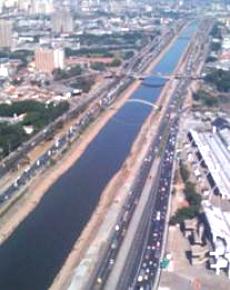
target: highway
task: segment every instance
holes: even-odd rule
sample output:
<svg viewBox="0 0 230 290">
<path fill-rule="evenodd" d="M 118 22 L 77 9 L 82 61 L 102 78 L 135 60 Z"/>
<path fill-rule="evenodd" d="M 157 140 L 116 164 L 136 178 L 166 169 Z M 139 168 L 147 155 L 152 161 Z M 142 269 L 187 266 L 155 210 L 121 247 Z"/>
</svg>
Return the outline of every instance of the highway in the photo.
<svg viewBox="0 0 230 290">
<path fill-rule="evenodd" d="M 67 112 L 56 120 L 47 126 L 46 128 L 39 132 L 29 140 L 21 145 L 18 149 L 13 152 L 3 160 L 1 161 L 0 166 L 0 177 L 2 177 L 17 164 L 18 161 L 29 152 L 44 140 L 53 134 L 53 133 L 59 125 L 77 116 L 80 112 L 84 111 L 89 104 L 94 100 L 101 99 L 107 95 L 107 92 L 113 91 L 113 88 L 119 84 L 121 80 L 130 83 L 129 77 L 121 77 L 121 76 L 113 79 L 105 80 L 102 86 L 98 88 L 93 92 L 88 94 L 83 100 L 78 103 Z M 121 71 L 126 72 L 137 72 L 141 73 L 142 69 L 140 66 L 140 63 L 148 63 L 147 58 L 149 59 L 150 54 L 152 58 L 156 56 L 160 51 L 173 37 L 177 30 L 181 28 L 181 24 L 176 26 L 176 28 L 167 30 L 162 37 L 156 37 L 153 42 L 148 45 L 142 49 L 139 53 L 132 58 L 121 67 Z"/>
<path fill-rule="evenodd" d="M 25 188 L 34 177 L 43 171 L 55 161 L 68 147 L 72 143 L 77 139 L 82 131 L 93 121 L 97 118 L 102 111 L 110 105 L 116 99 L 123 87 L 126 87 L 131 80 L 127 80 L 125 81 L 120 81 L 106 96 L 99 99 L 97 104 L 92 108 L 86 111 L 82 118 L 69 128 L 67 132 L 60 138 L 55 140 L 54 144 L 42 155 L 31 165 L 26 168 L 22 174 L 15 180 L 13 180 L 11 185 L 5 190 L 1 192 L 0 199 L 0 208 L 10 199 L 18 192 L 25 189 Z"/>
<path fill-rule="evenodd" d="M 133 259 L 133 252 L 129 252 L 130 261 L 125 265 L 117 289 L 130 289 L 141 290 L 156 289 L 159 277 L 160 265 L 164 250 L 164 244 L 165 232 L 167 232 L 167 214 L 169 198 L 171 191 L 171 183 L 175 150 L 176 139 L 178 131 L 178 123 L 180 119 L 182 106 L 187 87 L 191 84 L 189 78 L 180 82 L 176 90 L 173 95 L 166 114 L 174 117 L 170 119 L 168 136 L 166 139 L 166 145 L 163 151 L 161 168 L 158 182 L 154 184 L 155 192 L 153 196 L 153 205 L 150 211 L 146 211 L 146 216 L 148 216 L 148 227 L 145 233 L 142 245 L 133 247 L 134 250 L 139 253 L 139 258 Z M 201 25 L 200 32 L 197 33 L 199 36 L 190 47 L 190 55 L 188 58 L 185 70 L 185 74 L 191 74 L 197 67 L 198 63 L 202 60 L 206 59 L 207 54 L 207 50 L 197 50 L 197 42 L 203 43 L 206 39 L 212 25 L 212 22 L 209 26 Z"/>
<path fill-rule="evenodd" d="M 187 51 L 186 65 L 184 72 L 188 77 L 180 80 L 173 94 L 169 103 L 162 122 L 159 127 L 157 136 L 153 141 L 130 194 L 123 208 L 105 252 L 100 261 L 92 279 L 89 284 L 87 289 L 135 289 L 144 290 L 153 289 L 158 281 L 159 269 L 160 262 L 162 257 L 164 241 L 164 234 L 167 222 L 167 218 L 168 203 L 171 190 L 171 182 L 175 149 L 176 139 L 178 131 L 178 124 L 182 111 L 181 109 L 186 91 L 191 81 L 189 75 L 193 74 L 200 62 L 204 60 L 207 54 L 207 48 L 203 49 L 203 42 L 207 40 L 207 36 L 212 26 L 212 22 L 205 22 L 200 25 L 199 31 L 193 39 L 190 46 Z M 116 286 L 111 286 L 110 277 L 119 256 L 119 252 L 121 248 L 130 225 L 142 193 L 144 187 L 149 177 L 151 167 L 154 161 L 160 154 L 161 158 L 161 164 L 158 177 L 152 186 L 149 202 L 139 223 L 138 229 L 132 242 L 129 253 Z M 159 144 L 163 143 L 161 151 L 163 152 L 159 152 Z"/>
<path fill-rule="evenodd" d="M 129 77 L 119 77 L 117 78 L 107 80 L 105 84 L 89 95 L 82 101 L 72 108 L 68 112 L 61 116 L 54 122 L 49 125 L 43 130 L 38 133 L 9 156 L 8 156 L 0 166 L 0 177 L 3 177 L 9 170 L 13 168 L 18 161 L 41 142 L 52 134 L 59 125 L 76 116 L 82 111 L 86 110 L 83 117 L 72 126 L 68 130 L 60 139 L 56 139 L 47 151 L 25 169 L 23 173 L 14 180 L 12 182 L 8 187 L 3 189 L 0 193 L 0 208 L 2 207 L 18 194 L 23 192 L 33 179 L 36 176 L 45 170 L 60 156 L 62 155 L 72 142 L 78 139 L 79 135 L 91 122 L 95 120 L 104 109 L 108 107 L 118 98 L 120 94 L 132 81 Z M 123 67 L 124 71 L 128 71 L 132 70 L 137 73 L 142 73 L 142 70 L 146 67 L 146 63 L 149 62 L 149 56 L 156 56 L 167 44 L 174 36 L 177 30 L 182 28 L 182 23 L 178 23 L 175 28 L 165 32 L 162 39 L 158 37 L 146 47 L 137 55 L 131 61 L 128 67 Z M 91 110 L 87 110 L 85 108 L 94 100 L 98 100 Z M 142 58 L 141 63 L 139 61 L 140 54 Z M 138 60 L 138 67 L 136 66 Z"/>
</svg>

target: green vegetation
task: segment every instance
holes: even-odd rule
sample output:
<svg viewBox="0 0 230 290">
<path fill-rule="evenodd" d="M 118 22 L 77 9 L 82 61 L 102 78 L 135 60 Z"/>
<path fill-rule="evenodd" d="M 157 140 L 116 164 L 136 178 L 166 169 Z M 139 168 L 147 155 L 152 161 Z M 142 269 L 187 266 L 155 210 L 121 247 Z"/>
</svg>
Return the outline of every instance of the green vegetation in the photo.
<svg viewBox="0 0 230 290">
<path fill-rule="evenodd" d="M 206 62 L 213 62 L 217 61 L 217 57 L 212 56 L 208 56 L 206 60 Z"/>
<path fill-rule="evenodd" d="M 78 36 L 79 40 L 80 40 L 81 44 L 86 45 L 88 46 L 97 44 L 98 46 L 101 45 L 113 46 L 116 45 L 134 46 L 134 47 L 138 45 L 145 40 L 146 37 L 144 33 L 138 32 L 127 32 L 125 33 L 115 33 L 110 35 L 106 34 L 107 35 L 102 35 L 86 34 Z"/>
<path fill-rule="evenodd" d="M 131 50 L 129 51 L 124 52 L 122 57 L 123 57 L 124 60 L 127 60 L 133 57 L 134 55 L 134 51 Z"/>
<path fill-rule="evenodd" d="M 35 131 L 38 131 L 53 121 L 69 109 L 69 103 L 67 102 L 62 102 L 58 104 L 51 103 L 48 105 L 44 105 L 37 108 L 37 110 L 32 110 L 28 112 L 27 113 L 25 118 L 22 123 L 22 125 L 30 126 L 30 125 L 34 127 Z"/>
<path fill-rule="evenodd" d="M 201 196 L 196 192 L 194 184 L 189 181 L 189 172 L 185 165 L 181 162 L 180 167 L 180 173 L 183 181 L 185 185 L 185 198 L 189 205 L 189 207 L 182 208 L 178 210 L 177 211 L 170 221 L 170 224 L 174 225 L 179 223 L 180 224 L 186 219 L 191 219 L 195 217 L 199 214 L 201 202 Z"/>
<path fill-rule="evenodd" d="M 221 43 L 219 42 L 212 42 L 211 45 L 211 50 L 216 52 L 220 50 L 221 48 Z"/>
<path fill-rule="evenodd" d="M 67 79 L 72 77 L 81 75 L 83 71 L 80 65 L 75 65 L 77 66 L 74 66 L 69 69 L 64 70 L 60 69 L 55 69 L 53 72 L 54 78 L 56 81 L 64 79 Z"/>
<path fill-rule="evenodd" d="M 180 165 L 180 174 L 182 179 L 185 184 L 189 178 L 189 172 L 186 166 L 181 162 Z"/>
<path fill-rule="evenodd" d="M 104 71 L 105 69 L 105 64 L 101 62 L 96 62 L 91 64 L 91 69 L 98 71 Z"/>
<path fill-rule="evenodd" d="M 195 185 L 192 183 L 188 181 L 187 181 L 185 185 L 185 191 L 186 199 L 191 207 L 192 207 L 195 213 L 198 213 L 200 208 L 201 201 L 201 197 L 200 194 L 197 193 L 195 189 Z"/>
<path fill-rule="evenodd" d="M 8 50 L 1 50 L 0 53 L 0 58 L 4 58 L 13 59 L 21 60 L 21 62 L 22 62 L 20 67 L 26 67 L 28 63 L 28 59 L 31 58 L 32 58 L 33 54 L 34 54 L 33 51 L 27 50 L 19 50 L 12 52 Z"/>
<path fill-rule="evenodd" d="M 221 29 L 218 23 L 216 23 L 213 27 L 210 33 L 210 34 L 213 38 L 222 39 L 222 36 Z"/>
<path fill-rule="evenodd" d="M 198 90 L 200 91 L 193 93 L 193 100 L 199 102 L 203 103 L 201 104 L 205 106 L 212 107 L 217 106 L 219 102 L 218 103 L 218 98 L 213 96 L 211 96 L 206 92 L 202 90 Z"/>
<path fill-rule="evenodd" d="M 77 89 L 81 89 L 83 92 L 88 93 L 94 84 L 95 82 L 96 81 L 92 78 L 82 78 L 80 79 L 79 79 L 74 82 L 70 85 L 71 87 Z"/>
<path fill-rule="evenodd" d="M 221 49 L 221 45 L 222 35 L 221 29 L 218 23 L 216 23 L 213 27 L 210 33 L 210 37 L 211 35 L 213 39 L 214 38 L 210 45 L 210 47 L 211 51 L 216 52 L 217 52 Z M 208 57 L 209 61 L 214 61 L 212 57 Z"/>
<path fill-rule="evenodd" d="M 77 50 L 74 50 L 70 48 L 66 48 L 65 51 L 65 53 L 66 57 L 77 56 L 83 56 L 92 57 L 96 56 L 107 57 L 113 57 L 114 55 L 109 50 L 101 48 L 95 49 L 87 49 L 85 48 Z"/>
<path fill-rule="evenodd" d="M 159 145 L 157 155 L 160 156 L 164 153 L 164 149 L 166 145 L 167 141 L 168 143 L 169 131 L 169 127 L 167 126 L 164 130 L 162 136 L 162 138 Z"/>
<path fill-rule="evenodd" d="M 118 58 L 114 58 L 110 64 L 107 66 L 113 67 L 117 67 L 121 65 L 122 61 Z"/>
<path fill-rule="evenodd" d="M 230 90 L 230 72 L 228 71 L 224 71 L 220 69 L 216 69 L 206 75 L 205 80 L 210 83 L 216 86 L 217 90 L 221 92 L 229 92 Z"/>
<path fill-rule="evenodd" d="M 36 101 L 24 101 L 20 102 L 16 102 L 11 105 L 5 104 L 0 104 L 0 117 L 12 117 L 16 114 L 17 115 L 25 114 L 24 119 L 16 124 L 0 123 L 0 139 L 1 157 L 5 156 L 18 147 L 25 141 L 29 139 L 29 136 L 24 132 L 23 126 L 32 126 L 34 130 L 33 134 L 37 132 L 53 121 L 62 114 L 69 109 L 69 104 L 66 102 L 62 102 L 58 104 L 51 103 L 47 105 Z"/>
<path fill-rule="evenodd" d="M 6 50 L 1 50 L 0 53 L 0 58 L 4 58 L 17 59 L 24 59 L 28 57 L 32 57 L 33 55 L 33 51 L 27 50 L 19 50 L 11 52 L 12 51 Z"/>
<path fill-rule="evenodd" d="M 67 57 L 76 56 L 81 56 L 92 57 L 96 56 L 107 57 L 114 57 L 114 52 L 110 50 L 115 50 L 130 49 L 126 57 L 129 58 L 131 57 L 131 51 L 139 48 L 146 44 L 149 40 L 149 38 L 153 39 L 157 35 L 157 31 L 151 34 L 152 35 L 147 35 L 140 31 L 138 32 L 134 32 L 116 33 L 109 35 L 110 34 L 102 35 L 86 34 L 80 35 L 76 35 L 80 42 L 85 47 L 77 50 L 77 49 L 66 48 L 65 51 Z"/>
<path fill-rule="evenodd" d="M 182 208 L 178 209 L 175 215 L 170 219 L 170 223 L 171 225 L 180 224 L 184 222 L 184 220 L 189 219 L 193 219 L 196 215 L 196 213 L 195 213 L 193 208 L 192 207 L 188 207 L 186 208 Z"/>
<path fill-rule="evenodd" d="M 121 59 L 117 58 L 114 58 L 111 63 L 103 64 L 105 63 L 100 62 L 96 62 L 92 64 L 91 63 L 91 68 L 97 71 L 103 71 L 107 68 L 105 67 L 118 67 L 120 66 L 122 62 Z"/>
<path fill-rule="evenodd" d="M 22 143 L 25 141 L 27 136 L 26 135 L 21 125 L 11 125 L 3 123 L 0 123 L 0 136 L 1 136 L 0 140 L 1 156 L 6 156 L 10 152 L 16 149 Z"/>
</svg>

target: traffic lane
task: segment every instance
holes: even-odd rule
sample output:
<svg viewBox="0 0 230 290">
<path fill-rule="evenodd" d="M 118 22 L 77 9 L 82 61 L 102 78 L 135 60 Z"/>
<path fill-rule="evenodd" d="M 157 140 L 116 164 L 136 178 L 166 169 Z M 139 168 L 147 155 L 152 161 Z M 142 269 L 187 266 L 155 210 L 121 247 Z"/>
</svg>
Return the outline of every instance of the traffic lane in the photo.
<svg viewBox="0 0 230 290">
<path fill-rule="evenodd" d="M 87 111 L 80 121 L 77 122 L 73 127 L 69 128 L 66 134 L 61 138 L 56 140 L 54 145 L 53 145 L 29 167 L 15 180 L 13 182 L 0 196 L 0 207 L 6 201 L 10 198 L 20 189 L 28 183 L 34 176 L 48 165 L 53 156 L 61 152 L 63 148 L 68 145 L 70 138 L 72 139 L 77 138 L 81 129 L 88 125 L 95 117 L 95 110 L 90 110 L 92 111 Z M 117 97 L 113 91 L 113 95 L 111 94 L 101 99 L 104 107 L 110 104 L 113 97 Z M 124 84 L 124 82 L 121 83 Z"/>
<path fill-rule="evenodd" d="M 171 172 L 172 168 L 173 162 L 173 155 L 175 142 L 175 138 L 177 133 L 178 125 L 177 123 L 179 118 L 178 117 L 175 121 L 174 126 L 171 130 L 172 134 L 171 135 L 172 138 L 168 141 L 171 146 L 169 145 L 166 154 L 168 154 L 165 159 L 164 164 L 166 172 L 166 174 L 162 175 L 165 177 L 162 180 L 166 188 L 163 187 L 160 193 L 161 193 L 161 198 L 160 196 L 161 203 L 157 203 L 156 206 L 160 209 L 162 210 L 163 215 L 163 219 L 158 227 L 155 226 L 156 230 L 157 231 L 153 233 L 154 238 L 155 236 L 155 241 L 159 232 L 159 236 L 161 236 L 161 232 L 162 234 L 165 224 L 165 220 L 164 222 L 166 215 L 167 205 L 169 194 L 170 186 L 169 186 L 171 179 L 171 173 L 169 175 L 168 172 Z M 154 253 L 154 257 L 158 259 L 155 260 L 155 266 L 160 263 L 159 262 L 159 251 L 158 251 Z M 143 287 L 139 285 L 138 284 L 137 289 L 142 289 Z M 180 92 L 180 94 L 183 88 L 186 83 L 183 83 L 183 85 Z M 158 246 L 160 241 L 163 238 L 163 234 L 160 240 L 158 242 Z M 156 271 L 159 268 L 157 267 L 156 267 Z M 153 246 L 153 249 L 155 249 L 155 246 Z M 179 113 L 179 110 L 176 111 Z"/>
<path fill-rule="evenodd" d="M 137 204 L 141 193 L 146 182 L 147 177 L 153 161 L 155 157 L 155 150 L 154 150 L 156 146 L 159 142 L 161 138 L 161 134 L 158 134 L 154 140 L 153 144 L 150 148 L 142 165 L 135 183 L 133 187 L 129 198 L 127 202 L 125 203 L 124 207 L 126 210 L 121 216 L 120 220 L 117 225 L 120 229 L 120 233 L 122 233 L 124 238 L 126 229 L 128 228 L 129 222 Z M 107 266 L 111 264 L 111 260 L 110 255 L 106 254 L 104 262 L 98 271 L 98 275 L 101 286 L 108 276 L 111 269 L 112 268 Z M 160 133 L 166 125 L 166 123 L 162 121 Z M 117 245 L 119 250 L 122 241 L 120 241 Z M 118 249 L 114 254 L 114 261 L 118 252 Z M 106 267 L 107 271 L 103 271 Z M 114 236 L 112 239 L 112 244 L 113 242 Z M 128 212 L 128 217 L 126 216 Z"/>
<path fill-rule="evenodd" d="M 174 141 L 172 137 L 175 136 L 171 134 L 169 139 L 168 146 L 166 146 L 165 154 L 163 163 L 162 167 L 162 171 L 157 195 L 158 197 L 155 204 L 154 211 L 152 219 L 153 219 L 148 242 L 148 245 L 145 251 L 144 259 L 141 264 L 140 274 L 135 285 L 135 289 L 143 289 L 140 287 L 146 287 L 146 284 L 152 286 L 152 282 L 154 279 L 158 269 L 161 250 L 161 246 L 163 238 L 163 234 L 165 225 L 165 220 L 168 200 L 169 196 L 171 175 L 169 175 L 164 173 L 172 170 L 172 166 L 173 160 L 168 158 L 172 156 Z M 161 211 L 161 220 L 159 221 L 154 220 L 156 216 L 156 211 Z"/>
<path fill-rule="evenodd" d="M 120 82 L 118 80 L 114 80 L 109 82 L 97 92 L 90 95 L 79 104 L 75 107 L 70 109 L 69 111 L 65 113 L 52 123 L 47 126 L 46 128 L 39 132 L 29 140 L 21 145 L 20 147 L 9 156 L 6 159 L 4 163 L 0 165 L 0 174 L 1 178 L 3 176 L 21 159 L 22 155 L 23 155 L 27 154 L 30 150 L 37 146 L 40 142 L 49 137 L 52 132 L 57 128 L 60 123 L 62 123 L 71 118 L 71 116 L 75 115 L 81 112 L 82 108 L 86 105 L 92 100 L 98 97 L 98 95 L 102 95 L 102 93 L 106 93 L 108 89 Z"/>
</svg>

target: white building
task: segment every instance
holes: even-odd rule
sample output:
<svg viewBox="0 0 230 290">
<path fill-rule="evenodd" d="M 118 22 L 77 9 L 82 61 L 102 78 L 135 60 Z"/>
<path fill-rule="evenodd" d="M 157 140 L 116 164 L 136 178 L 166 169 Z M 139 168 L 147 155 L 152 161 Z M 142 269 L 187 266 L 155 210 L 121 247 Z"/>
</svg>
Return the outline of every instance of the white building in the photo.
<svg viewBox="0 0 230 290">
<path fill-rule="evenodd" d="M 64 69 L 65 65 L 65 57 L 64 50 L 59 48 L 54 49 L 50 48 L 39 48 L 35 50 L 35 65 L 36 69 L 40 71 L 40 72 L 49 73 L 49 74 L 53 72 L 53 70 L 58 68 L 63 69 Z"/>
<path fill-rule="evenodd" d="M 61 34 L 62 33 L 72 33 L 74 30 L 74 23 L 72 15 L 68 11 L 64 10 L 59 10 L 52 14 L 51 20 L 52 30 L 55 33 Z"/>
<path fill-rule="evenodd" d="M 209 225 L 210 231 L 212 238 L 212 242 L 214 247 L 213 251 L 209 252 L 211 258 L 210 261 L 210 267 L 215 270 L 216 274 L 219 275 L 221 270 L 226 270 L 230 280 L 230 212 L 224 212 L 218 207 L 214 206 L 208 201 L 203 201 L 202 206 Z"/>
<path fill-rule="evenodd" d="M 230 35 L 226 36 L 225 36 L 222 42 L 222 49 L 225 50 L 230 50 Z"/>
<path fill-rule="evenodd" d="M 7 20 L 1 19 L 0 22 L 0 47 L 3 48 L 11 48 L 12 44 L 12 22 Z"/>
<path fill-rule="evenodd" d="M 54 49 L 53 53 L 54 63 L 54 67 L 57 68 L 64 69 L 65 65 L 65 54 L 63 49 Z"/>
<path fill-rule="evenodd" d="M 31 13 L 34 14 L 49 14 L 53 13 L 53 1 L 51 0 L 33 0 L 32 2 L 31 9 Z"/>
<path fill-rule="evenodd" d="M 223 142 L 218 133 L 206 132 L 198 132 L 194 130 L 190 130 L 188 135 L 193 145 L 196 146 L 203 162 L 204 162 L 211 177 L 222 198 L 230 200 L 230 153 L 227 146 Z"/>
</svg>

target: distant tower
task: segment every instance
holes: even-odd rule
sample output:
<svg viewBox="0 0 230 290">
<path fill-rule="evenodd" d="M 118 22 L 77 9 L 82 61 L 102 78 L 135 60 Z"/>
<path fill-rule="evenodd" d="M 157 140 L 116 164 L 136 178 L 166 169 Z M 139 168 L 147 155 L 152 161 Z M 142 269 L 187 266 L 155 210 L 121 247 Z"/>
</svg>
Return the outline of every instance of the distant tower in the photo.
<svg viewBox="0 0 230 290">
<path fill-rule="evenodd" d="M 85 12 L 89 12 L 91 10 L 92 2 L 91 0 L 80 0 L 79 3 L 79 4 L 81 11 Z"/>
<path fill-rule="evenodd" d="M 36 69 L 40 71 L 40 72 L 52 74 L 53 70 L 58 68 L 63 69 L 64 67 L 65 57 L 64 50 L 62 49 L 38 48 L 35 51 L 35 65 Z"/>
<path fill-rule="evenodd" d="M 54 12 L 51 18 L 52 31 L 59 34 L 60 33 L 72 33 L 74 30 L 74 23 L 72 15 L 68 11 L 64 10 L 59 10 L 55 12 Z"/>
<path fill-rule="evenodd" d="M 0 48 L 11 48 L 12 44 L 12 22 L 7 20 L 2 20 L 4 19 L 0 20 Z"/>
</svg>

